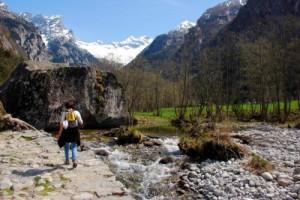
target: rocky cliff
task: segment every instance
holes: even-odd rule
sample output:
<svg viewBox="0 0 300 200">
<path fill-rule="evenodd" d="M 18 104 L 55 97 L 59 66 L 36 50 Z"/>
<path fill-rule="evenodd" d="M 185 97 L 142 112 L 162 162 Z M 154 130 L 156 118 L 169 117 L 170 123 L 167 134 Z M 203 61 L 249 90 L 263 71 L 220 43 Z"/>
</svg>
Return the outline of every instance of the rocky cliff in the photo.
<svg viewBox="0 0 300 200">
<path fill-rule="evenodd" d="M 95 58 L 92 54 L 85 50 L 80 48 L 76 43 L 76 38 L 72 30 L 65 27 L 63 17 L 58 15 L 50 16 L 37 15 L 33 16 L 32 14 L 28 13 L 21 13 L 20 16 L 27 21 L 33 23 L 40 31 L 44 42 L 50 55 L 50 61 L 57 63 L 67 63 L 71 65 L 95 65 L 100 64 L 99 59 Z"/>
<path fill-rule="evenodd" d="M 37 68 L 31 64 L 21 64 L 12 75 L 11 79 L 6 82 L 0 89 L 0 98 L 3 102 L 5 109 L 14 116 L 24 120 L 39 128 L 48 130 L 57 128 L 61 113 L 64 108 L 64 103 L 69 100 L 75 100 L 78 109 L 81 113 L 85 123 L 85 128 L 108 128 L 126 124 L 128 116 L 125 104 L 123 88 L 118 82 L 113 74 L 109 73 L 105 73 L 92 68 L 84 67 L 73 68 L 67 67 L 60 67 L 56 68 L 52 66 L 48 65 L 43 66 L 44 70 L 34 70 Z"/>
<path fill-rule="evenodd" d="M 5 49 L 15 53 L 23 56 L 28 59 L 38 61 L 43 61 L 48 60 L 48 57 L 45 45 L 39 32 L 34 25 L 26 21 L 22 18 L 7 10 L 7 7 L 0 7 L 0 46 Z"/>
</svg>

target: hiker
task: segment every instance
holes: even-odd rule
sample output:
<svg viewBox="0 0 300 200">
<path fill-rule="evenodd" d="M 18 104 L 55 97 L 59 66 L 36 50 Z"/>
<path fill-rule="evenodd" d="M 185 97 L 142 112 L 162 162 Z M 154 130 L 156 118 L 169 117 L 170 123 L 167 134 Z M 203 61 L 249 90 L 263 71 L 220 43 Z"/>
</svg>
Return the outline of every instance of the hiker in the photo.
<svg viewBox="0 0 300 200">
<path fill-rule="evenodd" d="M 57 135 L 58 140 L 58 144 L 61 148 L 62 147 L 64 146 L 65 156 L 65 165 L 69 165 L 70 164 L 69 159 L 69 151 L 71 147 L 72 154 L 73 168 L 77 168 L 77 146 L 80 146 L 80 138 L 79 125 L 81 126 L 83 125 L 83 121 L 81 115 L 79 111 L 75 110 L 73 101 L 70 101 L 65 104 L 66 111 L 62 113 L 59 131 Z"/>
</svg>

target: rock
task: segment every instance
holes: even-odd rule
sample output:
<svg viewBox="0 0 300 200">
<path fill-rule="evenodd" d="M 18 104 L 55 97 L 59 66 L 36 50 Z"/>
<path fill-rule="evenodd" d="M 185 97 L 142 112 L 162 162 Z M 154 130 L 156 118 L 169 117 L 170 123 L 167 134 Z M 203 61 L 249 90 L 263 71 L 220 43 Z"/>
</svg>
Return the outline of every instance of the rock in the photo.
<svg viewBox="0 0 300 200">
<path fill-rule="evenodd" d="M 116 138 L 118 138 L 117 142 L 122 145 L 127 144 L 135 144 L 139 143 L 143 140 L 144 136 L 139 131 L 135 130 L 125 130 L 124 128 L 124 131 L 120 131 L 118 137 Z"/>
<path fill-rule="evenodd" d="M 300 123 L 299 123 L 295 125 L 294 128 L 296 129 L 300 129 Z"/>
<path fill-rule="evenodd" d="M 94 199 L 94 195 L 90 193 L 84 192 L 86 193 L 82 193 L 77 195 L 72 196 L 72 200 L 93 200 Z"/>
<path fill-rule="evenodd" d="M 178 193 L 176 194 L 182 195 L 186 193 L 185 190 L 179 189 L 175 191 Z"/>
<path fill-rule="evenodd" d="M 96 150 L 94 151 L 96 155 L 101 156 L 107 157 L 109 155 L 108 151 L 107 151 L 103 149 L 99 149 L 101 150 Z"/>
<path fill-rule="evenodd" d="M 3 11 L 1 8 L 0 12 L 0 16 L 1 26 L 4 31 L 1 35 L 1 45 L 4 49 L 12 51 L 14 54 L 19 55 L 25 56 L 24 58 L 31 60 L 40 61 L 48 61 L 48 54 L 44 43 L 38 29 L 31 23 L 27 21 L 13 13 L 8 11 Z"/>
<path fill-rule="evenodd" d="M 21 64 L 11 76 L 12 81 L 8 80 L 0 89 L 0 97 L 7 112 L 31 124 L 39 129 L 46 129 L 48 130 L 57 129 L 62 110 L 64 109 L 64 105 L 67 100 L 76 100 L 76 107 L 80 110 L 85 123 L 85 128 L 110 128 L 119 126 L 127 123 L 129 117 L 125 103 L 125 98 L 123 89 L 121 85 L 113 74 L 99 71 L 94 68 L 84 67 L 56 68 L 50 65 L 45 67 L 45 70 L 35 70 L 34 64 Z M 19 101 L 16 99 L 22 99 Z"/>
<path fill-rule="evenodd" d="M 42 185 L 46 184 L 46 180 L 42 178 L 41 178 L 37 181 L 37 185 Z"/>
<path fill-rule="evenodd" d="M 277 181 L 280 186 L 285 187 L 289 186 L 292 182 L 290 179 L 284 178 L 278 178 L 278 180 Z"/>
<path fill-rule="evenodd" d="M 10 189 L 13 185 L 11 181 L 7 178 L 4 178 L 4 179 L 0 181 L 0 190 Z"/>
<path fill-rule="evenodd" d="M 220 195 L 221 197 L 225 195 L 223 191 L 219 190 L 214 190 L 213 192 L 215 196 L 219 197 Z"/>
<path fill-rule="evenodd" d="M 169 164 L 174 162 L 175 160 L 173 157 L 169 156 L 167 157 L 163 157 L 165 158 L 160 159 L 159 163 L 162 164 Z"/>
<path fill-rule="evenodd" d="M 273 176 L 268 172 L 265 172 L 260 175 L 267 181 L 272 181 L 273 180 Z"/>
<path fill-rule="evenodd" d="M 294 160 L 294 164 L 299 167 L 300 167 L 300 160 L 296 160 L 295 162 Z"/>
<path fill-rule="evenodd" d="M 162 142 L 158 140 L 154 140 L 151 142 L 153 142 L 155 146 L 162 146 Z"/>
<path fill-rule="evenodd" d="M 196 172 L 190 172 L 188 175 L 189 180 L 190 179 L 193 179 L 198 178 L 198 174 L 197 176 Z"/>
<path fill-rule="evenodd" d="M 35 188 L 35 191 L 39 192 L 45 190 L 45 187 L 43 186 L 39 186 Z"/>
<path fill-rule="evenodd" d="M 149 147 L 153 147 L 154 145 L 155 144 L 151 141 L 145 141 L 143 142 L 144 146 Z"/>
<path fill-rule="evenodd" d="M 296 167 L 294 170 L 294 175 L 296 175 L 300 174 L 300 167 Z"/>
<path fill-rule="evenodd" d="M 87 151 L 90 149 L 87 144 L 82 143 L 79 147 L 80 148 L 78 148 L 80 152 Z"/>
<path fill-rule="evenodd" d="M 295 175 L 293 177 L 295 182 L 296 182 L 300 181 L 300 174 Z"/>
<path fill-rule="evenodd" d="M 295 166 L 294 162 L 288 161 L 287 160 L 284 164 L 286 165 L 284 166 L 290 167 L 294 167 Z"/>
</svg>

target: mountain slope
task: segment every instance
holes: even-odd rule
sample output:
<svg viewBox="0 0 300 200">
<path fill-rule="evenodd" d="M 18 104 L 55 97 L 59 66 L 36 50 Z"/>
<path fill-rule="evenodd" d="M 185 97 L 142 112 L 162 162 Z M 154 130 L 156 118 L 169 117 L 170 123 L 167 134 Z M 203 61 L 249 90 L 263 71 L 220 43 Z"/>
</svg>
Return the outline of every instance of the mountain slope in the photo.
<svg viewBox="0 0 300 200">
<path fill-rule="evenodd" d="M 197 68 L 199 72 L 193 80 L 197 91 L 201 95 L 207 95 L 200 101 L 205 102 L 212 102 L 217 105 L 240 105 L 235 108 L 236 118 L 248 121 L 253 119 L 267 121 L 273 121 L 285 122 L 289 117 L 291 113 L 291 101 L 300 98 L 300 64 L 300 0 L 248 0 L 247 4 L 240 10 L 237 16 L 231 23 L 224 27 L 209 41 L 202 47 L 201 54 L 198 55 L 198 62 L 196 59 L 190 60 L 185 58 L 181 61 Z M 252 110 L 250 114 L 245 114 L 241 105 L 246 102 L 261 106 L 258 110 Z M 270 104 L 273 104 L 273 111 L 269 112 Z"/>
<path fill-rule="evenodd" d="M 28 21 L 33 23 L 41 32 L 42 37 L 44 42 L 47 46 L 48 51 L 51 57 L 51 61 L 57 63 L 67 63 L 70 65 L 95 65 L 100 64 L 100 61 L 91 54 L 77 46 L 75 37 L 72 31 L 66 28 L 64 25 L 62 16 L 48 16 L 38 15 L 34 16 L 29 13 L 23 13 L 19 15 Z"/>
<path fill-rule="evenodd" d="M 299 37 L 300 33 L 298 30 L 298 26 L 300 22 L 300 0 L 266 0 L 262 1 L 256 0 L 248 0 L 248 3 L 240 11 L 238 15 L 229 25 L 225 27 L 210 41 L 208 46 L 213 47 L 219 47 L 227 43 L 233 43 L 238 41 L 236 40 L 241 40 L 254 41 L 261 37 L 275 41 L 290 37 Z M 293 33 L 294 31 L 293 35 L 289 35 Z M 231 36 L 235 35 L 235 37 Z"/>
<path fill-rule="evenodd" d="M 24 59 L 28 60 L 41 61 L 47 61 L 48 57 L 45 46 L 40 35 L 38 31 L 33 24 L 29 23 L 8 10 L 8 8 L 5 3 L 0 2 L 0 85 L 7 80 L 15 69 Z"/>
<path fill-rule="evenodd" d="M 1 47 L 14 53 L 23 56 L 28 59 L 38 61 L 44 61 L 48 59 L 46 49 L 41 37 L 38 31 L 33 24 L 29 23 L 23 19 L 8 10 L 6 5 L 2 2 L 0 5 L 0 41 Z"/>
<path fill-rule="evenodd" d="M 178 25 L 176 29 L 171 31 L 166 34 L 163 34 L 156 37 L 153 42 L 140 53 L 127 67 L 140 68 L 145 69 L 151 71 L 161 72 L 165 77 L 172 76 L 173 71 L 168 69 L 170 69 L 170 59 L 179 49 L 185 40 L 184 36 L 187 34 L 190 29 L 196 25 L 194 22 L 185 21 Z"/>
<path fill-rule="evenodd" d="M 245 5 L 246 0 L 229 0 L 227 1 L 207 10 L 198 20 L 196 26 L 191 27 L 182 35 L 177 39 L 168 39 L 172 37 L 172 32 L 157 37 L 152 44 L 135 59 L 128 67 L 146 68 L 147 70 L 161 72 L 164 77 L 170 79 L 177 79 L 182 69 L 182 63 L 186 60 L 195 60 L 201 49 L 204 44 L 217 34 L 220 29 L 232 21 L 236 16 L 243 5 Z M 185 53 L 189 52 L 187 56 Z M 192 69 L 193 72 L 197 70 Z"/>
</svg>

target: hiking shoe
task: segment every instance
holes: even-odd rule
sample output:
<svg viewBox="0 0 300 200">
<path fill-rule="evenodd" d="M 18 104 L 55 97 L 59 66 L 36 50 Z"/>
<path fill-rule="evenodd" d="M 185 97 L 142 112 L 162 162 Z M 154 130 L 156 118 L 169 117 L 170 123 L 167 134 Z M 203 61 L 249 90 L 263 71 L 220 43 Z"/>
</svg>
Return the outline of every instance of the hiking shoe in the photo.
<svg viewBox="0 0 300 200">
<path fill-rule="evenodd" d="M 71 164 L 70 163 L 69 160 L 66 160 L 64 164 L 67 165 Z"/>
<path fill-rule="evenodd" d="M 75 162 L 73 162 L 73 168 L 76 168 L 77 167 L 77 163 Z"/>
</svg>

